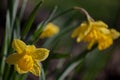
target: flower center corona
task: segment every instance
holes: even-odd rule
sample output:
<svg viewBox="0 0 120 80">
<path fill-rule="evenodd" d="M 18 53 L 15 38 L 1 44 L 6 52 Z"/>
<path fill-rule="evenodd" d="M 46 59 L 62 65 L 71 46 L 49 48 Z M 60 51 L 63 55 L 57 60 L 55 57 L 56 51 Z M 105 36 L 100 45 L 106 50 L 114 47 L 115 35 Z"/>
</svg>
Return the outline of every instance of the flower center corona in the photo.
<svg viewBox="0 0 120 80">
<path fill-rule="evenodd" d="M 30 70 L 33 66 L 33 61 L 32 57 L 28 55 L 24 55 L 18 62 L 18 64 L 19 68 L 25 71 L 26 71 Z"/>
</svg>

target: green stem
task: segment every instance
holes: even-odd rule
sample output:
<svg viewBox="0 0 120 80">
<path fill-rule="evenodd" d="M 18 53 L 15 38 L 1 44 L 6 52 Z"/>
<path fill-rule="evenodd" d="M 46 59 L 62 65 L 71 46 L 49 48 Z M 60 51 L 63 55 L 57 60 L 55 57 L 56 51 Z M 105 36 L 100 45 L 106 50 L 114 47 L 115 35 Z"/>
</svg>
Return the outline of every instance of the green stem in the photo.
<svg viewBox="0 0 120 80">
<path fill-rule="evenodd" d="M 33 44 L 37 43 L 38 39 L 39 41 L 39 36 L 41 33 L 44 27 L 51 19 L 54 15 L 57 9 L 57 7 L 54 7 L 54 8 L 50 13 L 49 17 L 44 21 L 39 24 L 37 29 L 34 33 L 33 35 L 32 42 L 30 43 L 35 43 Z"/>
<path fill-rule="evenodd" d="M 25 39 L 25 38 L 27 35 L 29 31 L 32 26 L 33 21 L 34 23 L 35 16 L 40 6 L 42 5 L 43 1 L 39 1 L 39 2 L 32 11 L 27 20 L 23 29 L 23 30 L 21 34 L 21 39 Z"/>
<path fill-rule="evenodd" d="M 81 60 L 83 61 L 85 57 L 88 53 L 89 52 L 91 52 L 89 50 L 85 50 L 77 56 L 75 57 L 70 61 L 68 63 L 61 73 L 59 74 L 58 75 L 55 80 L 61 80 L 60 76 L 61 77 L 63 75 L 64 71 L 68 70 L 69 66 L 71 66 L 75 61 L 75 63 Z M 95 49 L 96 47 L 92 49 L 91 50 L 91 51 Z"/>
<path fill-rule="evenodd" d="M 45 73 L 43 67 L 41 67 L 41 75 L 40 80 L 46 80 L 45 77 Z"/>
<path fill-rule="evenodd" d="M 79 11 L 84 15 L 86 16 L 88 21 L 94 21 L 94 20 L 84 8 L 78 7 L 74 7 L 74 9 Z"/>
<path fill-rule="evenodd" d="M 63 16 L 63 15 L 68 13 L 74 10 L 74 8 L 70 8 L 70 9 L 64 11 L 60 13 L 51 19 L 50 22 L 51 22 L 60 17 Z"/>
</svg>

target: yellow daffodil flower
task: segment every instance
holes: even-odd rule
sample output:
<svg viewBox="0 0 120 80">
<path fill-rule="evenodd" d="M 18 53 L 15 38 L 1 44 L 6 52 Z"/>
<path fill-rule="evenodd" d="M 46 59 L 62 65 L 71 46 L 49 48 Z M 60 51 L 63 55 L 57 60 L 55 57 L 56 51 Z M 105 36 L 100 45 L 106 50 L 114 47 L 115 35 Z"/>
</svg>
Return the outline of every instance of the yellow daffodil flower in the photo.
<svg viewBox="0 0 120 80">
<path fill-rule="evenodd" d="M 6 62 L 9 64 L 11 64 L 15 66 L 15 70 L 19 73 L 21 74 L 24 73 L 30 72 L 36 76 L 40 76 L 41 70 L 40 64 L 39 62 L 43 61 L 47 58 L 49 54 L 49 50 L 44 48 L 37 48 L 33 45 L 27 45 L 22 41 L 18 39 L 14 39 L 12 45 L 12 46 L 16 51 L 17 52 L 12 54 L 6 58 Z"/>
<path fill-rule="evenodd" d="M 104 22 L 100 21 L 93 21 L 89 19 L 88 22 L 84 22 L 78 27 L 74 30 L 71 36 L 73 37 L 71 38 L 77 38 L 77 42 L 81 42 L 82 41 L 90 43 L 88 45 L 88 49 L 91 49 L 94 44 L 98 43 L 98 48 L 99 50 L 103 50 L 107 48 L 111 45 L 113 44 L 113 40 L 118 38 L 120 35 L 120 33 L 114 29 L 108 29 L 107 23 L 106 25 Z"/>
<path fill-rule="evenodd" d="M 40 36 L 41 39 L 50 37 L 58 33 L 59 31 L 59 27 L 52 23 L 48 23 L 44 29 Z"/>
</svg>

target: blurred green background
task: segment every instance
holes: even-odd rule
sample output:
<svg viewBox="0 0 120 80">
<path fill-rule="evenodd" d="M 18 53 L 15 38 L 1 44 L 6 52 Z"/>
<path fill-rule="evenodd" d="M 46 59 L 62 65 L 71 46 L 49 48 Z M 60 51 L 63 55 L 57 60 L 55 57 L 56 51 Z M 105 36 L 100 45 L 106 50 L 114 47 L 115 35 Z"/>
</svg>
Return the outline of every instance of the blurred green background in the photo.
<svg viewBox="0 0 120 80">
<path fill-rule="evenodd" d="M 50 9 L 57 5 L 60 12 L 61 11 L 62 11 L 70 8 L 75 6 L 79 6 L 85 8 L 89 13 L 95 20 L 102 20 L 109 24 L 111 26 L 113 26 L 114 25 L 117 18 L 120 12 L 119 13 L 120 9 L 120 0 L 45 0 L 44 5 L 43 3 L 44 8 L 49 10 Z M 39 1 L 37 0 L 31 0 L 31 2 L 37 4 L 35 3 Z M 76 15 L 80 16 L 78 11 L 75 15 Z"/>
</svg>

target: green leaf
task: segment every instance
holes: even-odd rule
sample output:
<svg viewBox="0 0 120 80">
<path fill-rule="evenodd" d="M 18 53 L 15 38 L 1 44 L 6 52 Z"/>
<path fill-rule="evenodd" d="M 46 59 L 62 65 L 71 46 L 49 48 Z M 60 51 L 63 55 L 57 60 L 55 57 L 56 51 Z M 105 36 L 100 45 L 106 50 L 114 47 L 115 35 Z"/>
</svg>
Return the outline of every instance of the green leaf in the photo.
<svg viewBox="0 0 120 80">
<path fill-rule="evenodd" d="M 82 66 L 84 61 L 85 56 L 88 54 L 89 50 L 83 50 L 83 52 L 82 52 L 76 56 L 71 59 L 68 63 L 63 66 L 65 66 L 61 73 L 59 74 L 58 75 L 58 79 L 56 80 L 64 80 L 64 79 L 69 73 L 71 71 L 74 69 L 79 67 L 79 71 L 80 69 L 80 67 L 78 66 Z M 91 49 L 94 50 L 94 49 L 95 48 Z M 83 67 L 81 67 L 81 68 L 82 68 Z M 70 71 L 69 72 L 69 70 L 70 70 Z"/>
<path fill-rule="evenodd" d="M 3 75 L 5 64 L 5 62 L 4 62 L 7 55 L 8 47 L 10 43 L 10 35 L 11 31 L 10 26 L 10 15 L 8 10 L 7 12 L 6 19 L 6 23 L 5 34 L 4 41 L 2 49 L 2 53 L 1 51 L 3 57 L 2 57 L 0 69 L 0 74 Z"/>
<path fill-rule="evenodd" d="M 10 16 L 10 22 L 11 24 L 10 23 L 11 28 L 13 28 L 16 17 L 17 11 L 19 0 L 8 0 L 8 8 Z"/>
<path fill-rule="evenodd" d="M 24 11 L 28 0 L 23 0 L 22 3 L 22 7 L 21 5 L 20 11 L 15 19 L 13 27 L 13 38 L 21 39 L 20 38 L 20 31 L 21 33 L 20 27 L 21 19 L 23 15 L 23 13 Z M 14 11 L 15 14 L 17 10 L 17 7 Z M 18 6 L 13 6 L 16 7 Z"/>
<path fill-rule="evenodd" d="M 13 38 L 20 39 L 20 20 L 16 19 L 14 24 L 13 37 Z"/>
<path fill-rule="evenodd" d="M 19 17 L 20 21 L 22 17 L 27 3 L 29 1 L 27 0 L 23 0 L 22 3 L 22 5 L 20 9 Z"/>
<path fill-rule="evenodd" d="M 87 55 L 85 59 L 86 65 L 86 71 L 83 77 L 83 80 L 95 80 L 95 79 L 97 75 L 104 67 L 107 62 L 111 57 L 111 54 L 109 54 L 113 52 L 113 49 L 109 49 L 102 51 L 98 51 L 100 50 L 96 49 L 94 50 L 88 54 Z"/>
<path fill-rule="evenodd" d="M 63 54 L 57 53 L 53 53 L 51 54 L 50 54 L 49 58 L 54 59 L 58 59 L 70 57 L 70 54 L 66 53 L 61 53 Z"/>
<path fill-rule="evenodd" d="M 39 79 L 40 80 L 47 80 L 45 78 L 45 74 L 44 70 L 42 66 L 42 63 L 41 65 L 41 75 Z"/>
<path fill-rule="evenodd" d="M 40 1 L 35 7 L 29 16 L 26 22 L 22 32 L 21 35 L 22 39 L 25 38 L 25 37 L 29 31 L 31 27 L 35 17 L 37 11 L 43 2 L 44 1 Z"/>
<path fill-rule="evenodd" d="M 53 21 L 59 17 L 63 16 L 63 15 L 68 13 L 74 10 L 75 9 L 71 8 L 69 9 L 64 11 L 60 13 L 52 18 L 51 19 L 50 21 L 52 22 Z"/>
<path fill-rule="evenodd" d="M 19 0 L 14 0 L 13 10 L 12 15 L 12 24 L 11 25 L 13 26 L 15 22 L 17 11 L 18 6 L 19 4 Z"/>
<path fill-rule="evenodd" d="M 46 20 L 42 22 L 38 25 L 36 30 L 33 35 L 32 39 L 32 43 L 33 41 L 34 43 L 37 42 L 38 38 L 39 40 L 39 36 L 41 33 L 46 24 L 51 20 L 51 17 L 52 19 L 55 14 L 57 10 L 57 6 L 55 6 L 50 13 L 51 14 L 47 17 L 49 18 L 46 18 Z"/>
</svg>

